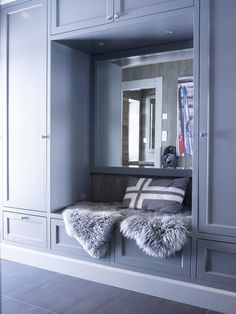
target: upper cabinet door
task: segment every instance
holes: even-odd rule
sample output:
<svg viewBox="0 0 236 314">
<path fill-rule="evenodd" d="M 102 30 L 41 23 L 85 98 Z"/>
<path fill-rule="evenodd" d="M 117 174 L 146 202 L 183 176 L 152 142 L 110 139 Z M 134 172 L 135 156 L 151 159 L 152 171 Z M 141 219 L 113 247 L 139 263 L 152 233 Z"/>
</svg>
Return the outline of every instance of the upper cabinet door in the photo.
<svg viewBox="0 0 236 314">
<path fill-rule="evenodd" d="M 114 21 L 116 22 L 120 20 L 124 20 L 153 14 L 161 12 L 169 11 L 190 6 L 194 5 L 193 4 L 193 0 L 114 0 Z"/>
<path fill-rule="evenodd" d="M 235 16 L 236 8 L 236 4 L 235 0 L 228 0 L 227 2 L 220 0 L 200 0 L 200 90 L 199 109 L 200 113 L 199 134 L 199 228 L 200 232 L 204 232 L 232 236 L 236 236 L 236 164 L 235 160 L 236 152 L 236 86 L 235 82 L 236 64 L 235 58 L 236 54 L 236 43 L 234 32 L 236 29 L 236 21 Z"/>
<path fill-rule="evenodd" d="M 109 23 L 113 22 L 113 0 L 96 0 L 98 1 L 90 0 L 51 0 L 51 33 L 56 34 L 76 30 L 90 27 Z"/>
<path fill-rule="evenodd" d="M 46 7 L 46 2 L 42 0 L 27 1 L 29 2 L 3 9 L 2 14 L 2 72 L 3 136 L 3 204 L 4 206 L 46 211 L 46 140 L 42 137 L 46 135 L 46 58 L 47 54 Z"/>
</svg>

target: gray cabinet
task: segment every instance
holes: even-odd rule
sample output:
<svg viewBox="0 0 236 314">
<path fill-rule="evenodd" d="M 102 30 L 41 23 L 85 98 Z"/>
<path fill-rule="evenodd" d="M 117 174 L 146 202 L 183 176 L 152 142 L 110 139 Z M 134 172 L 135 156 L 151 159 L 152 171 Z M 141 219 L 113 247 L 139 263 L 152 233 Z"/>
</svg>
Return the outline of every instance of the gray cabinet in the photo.
<svg viewBox="0 0 236 314">
<path fill-rule="evenodd" d="M 186 7 L 193 5 L 193 0 L 145 0 L 147 1 L 139 0 L 101 0 L 97 1 L 89 0 L 85 1 L 81 0 L 51 0 L 51 33 L 56 34 L 101 25 L 139 17 Z"/>
<path fill-rule="evenodd" d="M 89 115 L 90 57 L 71 48 L 55 42 L 48 44 L 47 23 L 47 0 L 34 0 L 18 4 L 18 3 L 2 8 L 1 69 L 3 116 L 3 204 L 4 208 L 15 208 L 42 212 L 55 211 L 74 203 L 82 193 L 89 196 Z"/>
<path fill-rule="evenodd" d="M 2 69 L 2 84 L 3 126 L 3 205 L 7 207 L 12 207 L 23 208 L 42 211 L 46 211 L 46 61 L 47 55 L 46 6 L 44 0 L 34 0 L 29 2 L 2 9 L 2 61 L 1 65 Z"/>
<path fill-rule="evenodd" d="M 197 256 L 198 260 L 197 269 L 197 279 L 207 282 L 211 282 L 225 285 L 229 286 L 236 287 L 236 245 L 234 244 L 212 241 L 198 240 L 198 247 Z"/>
<path fill-rule="evenodd" d="M 129 268 L 137 270 L 143 272 L 150 272 L 148 271 L 157 272 L 171 274 L 188 277 L 190 276 L 190 269 L 191 247 L 191 240 L 190 238 L 188 244 L 184 247 L 182 251 L 176 253 L 176 255 L 165 259 L 159 259 L 148 255 L 143 252 L 136 244 L 134 240 L 125 239 L 125 238 L 121 236 L 119 229 L 117 228 L 115 236 L 115 263 L 121 265 L 128 266 Z"/>
<path fill-rule="evenodd" d="M 100 1 L 88 0 L 85 1 L 81 0 L 51 0 L 51 30 L 52 34 L 60 33 L 89 27 L 94 26 L 105 24 L 113 22 L 113 0 L 98 0 Z"/>
<path fill-rule="evenodd" d="M 42 248 L 46 248 L 47 244 L 47 235 L 46 218 L 32 215 L 28 215 L 17 213 L 11 212 L 7 212 L 3 211 L 3 239 L 7 241 L 19 244 L 29 245 L 30 246 Z"/>
<path fill-rule="evenodd" d="M 236 125 L 235 121 L 236 111 L 235 75 L 236 71 L 236 64 L 235 60 L 236 50 L 236 41 L 231 38 L 232 30 L 236 30 L 236 21 L 234 12 L 236 11 L 236 2 L 232 0 L 227 1 L 227 5 L 222 0 L 202 0 L 200 3 L 200 89 L 199 110 L 200 114 L 199 133 L 199 222 L 199 231 L 209 233 L 231 236 L 236 236 L 236 212 L 235 208 L 236 200 L 235 186 L 236 170 L 236 164 L 234 158 L 236 154 Z"/>
<path fill-rule="evenodd" d="M 181 252 L 177 252 L 175 256 L 165 259 L 158 259 L 147 255 L 139 249 L 135 242 L 135 241 L 123 238 L 120 233 L 119 228 L 115 228 L 114 234 L 111 243 L 110 250 L 104 258 L 98 260 L 90 257 L 79 243 L 75 239 L 68 236 L 65 229 L 64 221 L 61 219 L 51 218 L 51 249 L 53 253 L 92 261 L 101 263 L 105 262 L 106 263 L 112 261 L 111 257 L 114 253 L 114 262 L 110 265 L 146 273 L 169 274 L 188 278 L 190 275 L 191 242 L 190 237 L 188 243 Z"/>
</svg>

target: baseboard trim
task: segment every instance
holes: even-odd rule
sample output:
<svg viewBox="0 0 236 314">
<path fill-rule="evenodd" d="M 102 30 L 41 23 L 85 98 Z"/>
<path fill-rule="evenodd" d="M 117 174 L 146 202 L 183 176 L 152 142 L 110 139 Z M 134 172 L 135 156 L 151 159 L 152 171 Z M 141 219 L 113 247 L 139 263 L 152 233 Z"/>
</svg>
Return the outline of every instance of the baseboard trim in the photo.
<svg viewBox="0 0 236 314">
<path fill-rule="evenodd" d="M 183 282 L 176 280 L 159 277 L 111 267 L 70 258 L 22 248 L 3 243 L 1 243 L 1 258 L 12 261 L 71 276 L 97 282 L 108 285 L 154 296 L 175 301 L 192 305 L 230 314 L 235 313 L 236 303 L 236 293 L 204 286 Z"/>
</svg>

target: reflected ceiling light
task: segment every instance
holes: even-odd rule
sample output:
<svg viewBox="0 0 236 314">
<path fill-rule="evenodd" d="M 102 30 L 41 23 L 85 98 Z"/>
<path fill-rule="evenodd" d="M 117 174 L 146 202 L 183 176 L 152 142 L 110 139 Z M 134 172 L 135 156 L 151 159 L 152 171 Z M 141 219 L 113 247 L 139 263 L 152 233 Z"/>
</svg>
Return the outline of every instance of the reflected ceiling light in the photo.
<svg viewBox="0 0 236 314">
<path fill-rule="evenodd" d="M 26 19 L 30 17 L 30 14 L 28 12 L 24 11 L 22 11 L 21 14 L 22 17 Z"/>
<path fill-rule="evenodd" d="M 174 31 L 172 30 L 167 29 L 163 31 L 165 32 L 164 33 L 168 35 L 173 35 L 174 33 Z"/>
</svg>

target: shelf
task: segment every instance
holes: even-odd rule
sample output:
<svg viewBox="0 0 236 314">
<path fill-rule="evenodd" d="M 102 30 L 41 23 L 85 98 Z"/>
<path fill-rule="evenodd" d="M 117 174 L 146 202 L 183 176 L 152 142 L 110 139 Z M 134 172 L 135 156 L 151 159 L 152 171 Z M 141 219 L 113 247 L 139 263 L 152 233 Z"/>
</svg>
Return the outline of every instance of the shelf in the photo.
<svg viewBox="0 0 236 314">
<path fill-rule="evenodd" d="M 185 176 L 188 177 L 192 177 L 192 169 L 167 169 L 161 168 L 163 169 L 151 168 L 145 168 L 125 167 L 92 167 L 91 170 L 92 175 L 94 173 L 112 174 L 131 175 L 139 175 L 150 176 L 171 177 L 181 177 Z"/>
</svg>

